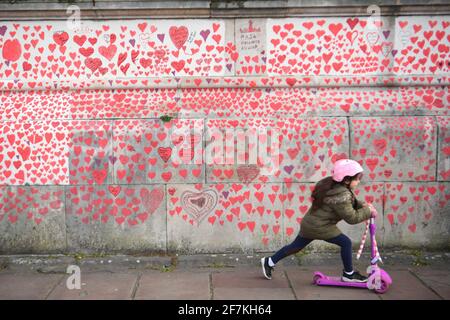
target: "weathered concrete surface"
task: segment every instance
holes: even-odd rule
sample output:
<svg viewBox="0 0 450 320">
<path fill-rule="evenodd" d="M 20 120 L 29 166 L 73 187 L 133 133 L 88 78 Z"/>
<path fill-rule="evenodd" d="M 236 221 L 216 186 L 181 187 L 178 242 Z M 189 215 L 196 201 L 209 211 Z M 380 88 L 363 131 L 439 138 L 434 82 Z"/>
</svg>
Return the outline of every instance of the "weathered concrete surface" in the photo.
<svg viewBox="0 0 450 320">
<path fill-rule="evenodd" d="M 165 189 L 162 185 L 144 186 L 128 186 L 124 185 L 118 186 L 105 186 L 81 186 L 68 188 L 66 192 L 67 202 L 67 251 L 72 252 L 148 252 L 166 251 L 166 242 Z"/>
<path fill-rule="evenodd" d="M 64 187 L 58 186 L 2 186 L 0 189 L 0 202 L 2 205 L 0 211 L 0 253 L 29 253 L 53 253 L 64 252 L 66 245 L 65 214 L 65 203 Z"/>
<path fill-rule="evenodd" d="M 447 198 L 448 191 L 450 187 L 450 183 L 437 183 L 433 182 L 417 183 L 386 183 L 385 186 L 384 223 L 384 228 L 383 241 L 386 246 L 393 245 L 407 245 L 411 247 L 436 247 L 449 245 L 450 221 L 450 203 Z"/>
</svg>

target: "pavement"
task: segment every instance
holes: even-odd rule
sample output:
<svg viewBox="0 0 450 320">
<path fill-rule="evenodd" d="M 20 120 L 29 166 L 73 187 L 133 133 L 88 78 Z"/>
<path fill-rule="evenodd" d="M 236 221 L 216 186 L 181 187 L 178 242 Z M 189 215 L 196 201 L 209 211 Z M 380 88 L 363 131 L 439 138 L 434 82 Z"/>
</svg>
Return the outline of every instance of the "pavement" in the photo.
<svg viewBox="0 0 450 320">
<path fill-rule="evenodd" d="M 263 277 L 260 264 L 263 253 L 250 255 L 240 254 L 231 254 L 172 256 L 135 256 L 123 255 L 105 256 L 64 255 L 42 256 L 0 256 L 0 300 L 169 300 L 450 300 L 450 252 L 426 253 L 415 251 L 401 252 L 389 252 L 383 256 L 384 262 L 382 266 L 392 277 L 393 283 L 386 294 L 378 294 L 365 289 L 316 286 L 312 284 L 313 272 L 319 270 L 330 275 L 340 275 L 342 268 L 338 253 L 311 253 L 291 256 L 277 264 L 272 280 L 268 280 Z M 358 261 L 353 261 L 357 270 L 364 271 L 367 266 L 368 257 L 364 256 Z M 80 288 L 69 288 L 71 283 L 76 285 L 75 275 L 79 275 Z M 79 273 L 68 270 L 68 266 L 78 266 Z"/>
</svg>

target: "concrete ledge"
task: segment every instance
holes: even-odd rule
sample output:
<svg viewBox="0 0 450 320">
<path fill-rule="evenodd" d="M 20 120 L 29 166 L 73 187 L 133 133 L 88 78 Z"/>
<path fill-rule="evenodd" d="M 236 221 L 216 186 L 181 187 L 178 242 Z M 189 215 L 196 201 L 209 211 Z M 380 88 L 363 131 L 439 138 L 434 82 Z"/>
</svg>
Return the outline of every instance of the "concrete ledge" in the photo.
<svg viewBox="0 0 450 320">
<path fill-rule="evenodd" d="M 221 17 L 278 17 L 301 16 L 347 16 L 367 14 L 367 8 L 375 3 L 371 1 L 315 1 L 311 0 L 305 1 L 300 0 L 292 1 L 170 1 L 76 1 L 69 3 L 61 3 L 61 1 L 53 0 L 49 1 L 18 1 L 12 4 L 8 3 L 0 3 L 0 18 L 15 19 L 19 20 L 48 19 L 67 19 L 66 9 L 70 5 L 78 6 L 82 11 L 82 18 L 107 19 L 141 18 L 148 17 L 164 18 L 169 17 L 189 18 L 196 17 L 202 18 Z M 438 14 L 450 14 L 450 7 L 447 1 L 399 1 L 387 0 L 385 1 L 377 1 L 381 15 L 411 15 L 424 14 L 431 15 Z"/>
</svg>

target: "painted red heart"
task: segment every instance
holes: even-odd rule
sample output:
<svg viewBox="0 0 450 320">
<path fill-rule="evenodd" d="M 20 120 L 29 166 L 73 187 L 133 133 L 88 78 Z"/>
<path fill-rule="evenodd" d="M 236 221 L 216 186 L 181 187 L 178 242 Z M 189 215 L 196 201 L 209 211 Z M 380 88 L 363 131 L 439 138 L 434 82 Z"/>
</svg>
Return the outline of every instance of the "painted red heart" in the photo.
<svg viewBox="0 0 450 320">
<path fill-rule="evenodd" d="M 14 40 L 7 40 L 3 43 L 2 54 L 2 55 L 5 60 L 12 61 L 16 61 L 20 58 L 22 51 L 22 49 L 20 43 L 17 39 L 12 39 Z"/>
<path fill-rule="evenodd" d="M 85 61 L 85 65 L 93 72 L 94 72 L 102 65 L 102 61 L 98 58 L 87 58 Z"/>
<path fill-rule="evenodd" d="M 112 44 L 108 46 L 109 47 L 103 46 L 99 47 L 99 53 L 103 56 L 110 61 L 111 61 L 115 54 L 117 50 L 117 47 L 114 45 Z"/>
<path fill-rule="evenodd" d="M 183 60 L 179 60 L 181 61 L 173 61 L 171 64 L 172 67 L 178 72 L 179 72 L 183 69 L 185 65 L 185 61 Z"/>
<path fill-rule="evenodd" d="M 174 26 L 173 26 L 169 28 L 169 35 L 176 48 L 179 49 L 183 46 L 187 39 L 189 34 L 187 27 L 183 26 L 178 27 Z"/>
<path fill-rule="evenodd" d="M 69 37 L 68 33 L 64 31 L 60 31 L 53 34 L 53 39 L 57 44 L 61 46 L 65 44 L 68 41 Z"/>
<path fill-rule="evenodd" d="M 166 162 L 170 159 L 172 152 L 172 148 L 170 147 L 159 147 L 158 149 L 158 153 L 164 162 Z"/>
</svg>

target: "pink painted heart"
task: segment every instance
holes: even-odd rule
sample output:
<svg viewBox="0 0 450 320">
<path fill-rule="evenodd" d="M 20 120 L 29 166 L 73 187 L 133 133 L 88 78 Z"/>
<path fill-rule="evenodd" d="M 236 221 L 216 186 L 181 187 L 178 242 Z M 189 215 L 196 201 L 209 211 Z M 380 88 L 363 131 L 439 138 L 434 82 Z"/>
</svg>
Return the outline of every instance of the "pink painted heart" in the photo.
<svg viewBox="0 0 450 320">
<path fill-rule="evenodd" d="M 248 183 L 252 181 L 258 176 L 260 172 L 260 168 L 256 165 L 240 165 L 237 169 L 237 173 L 240 181 L 245 182 L 243 183 Z"/>
<path fill-rule="evenodd" d="M 155 212 L 159 207 L 163 201 L 164 199 L 164 192 L 162 189 L 158 188 L 154 189 L 150 191 L 146 188 L 141 188 L 140 193 L 141 199 L 146 209 L 148 209 L 151 214 Z"/>
</svg>

